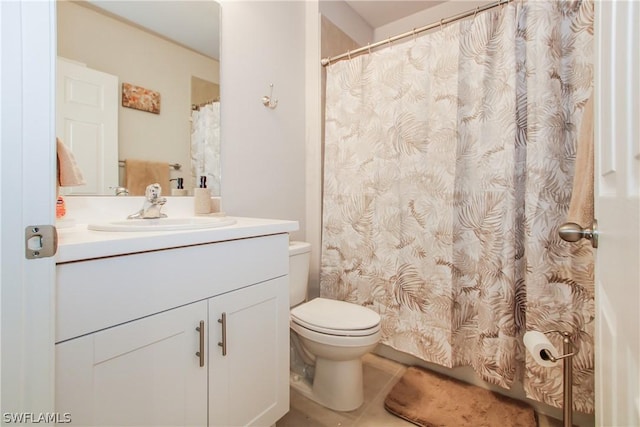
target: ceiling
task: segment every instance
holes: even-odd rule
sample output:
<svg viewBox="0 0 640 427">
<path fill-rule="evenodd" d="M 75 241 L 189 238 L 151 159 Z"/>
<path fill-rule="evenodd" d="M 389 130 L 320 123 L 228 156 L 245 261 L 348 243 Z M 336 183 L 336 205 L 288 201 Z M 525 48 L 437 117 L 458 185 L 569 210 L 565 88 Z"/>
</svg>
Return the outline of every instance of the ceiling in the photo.
<svg viewBox="0 0 640 427">
<path fill-rule="evenodd" d="M 86 0 L 90 7 L 101 9 L 130 23 L 148 30 L 212 58 L 219 59 L 219 32 L 220 12 L 218 3 L 213 0 L 150 0 L 146 1 L 116 0 Z M 400 0 L 344 0 L 347 4 L 367 22 L 373 29 L 444 2 L 437 0 L 412 0 L 408 1 Z"/>
<path fill-rule="evenodd" d="M 369 24 L 374 29 L 386 24 L 416 13 L 425 9 L 444 2 L 444 0 L 430 0 L 396 1 L 346 0 L 344 1 Z"/>
<path fill-rule="evenodd" d="M 219 4 L 213 0 L 151 0 L 147 1 L 115 0 L 86 0 L 92 5 L 137 26 L 144 28 L 163 37 L 174 41 L 212 58 L 219 59 L 219 33 L 220 11 Z"/>
</svg>

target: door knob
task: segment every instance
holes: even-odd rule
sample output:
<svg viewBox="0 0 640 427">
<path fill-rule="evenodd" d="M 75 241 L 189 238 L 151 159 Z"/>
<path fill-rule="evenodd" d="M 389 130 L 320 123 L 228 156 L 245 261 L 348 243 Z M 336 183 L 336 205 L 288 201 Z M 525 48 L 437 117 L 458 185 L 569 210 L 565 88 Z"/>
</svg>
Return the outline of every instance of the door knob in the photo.
<svg viewBox="0 0 640 427">
<path fill-rule="evenodd" d="M 559 229 L 559 236 L 564 240 L 568 242 L 576 242 L 583 238 L 590 240 L 593 248 L 598 248 L 598 239 L 597 220 L 594 219 L 591 228 L 583 228 L 578 224 L 571 222 L 564 223 Z"/>
</svg>

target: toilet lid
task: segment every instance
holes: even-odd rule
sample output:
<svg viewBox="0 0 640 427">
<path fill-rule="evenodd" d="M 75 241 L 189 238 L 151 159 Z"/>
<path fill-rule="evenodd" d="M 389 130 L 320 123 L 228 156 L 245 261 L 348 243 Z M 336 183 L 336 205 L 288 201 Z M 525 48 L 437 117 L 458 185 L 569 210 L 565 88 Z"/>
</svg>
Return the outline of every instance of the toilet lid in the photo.
<svg viewBox="0 0 640 427">
<path fill-rule="evenodd" d="M 316 298 L 291 309 L 291 316 L 292 320 L 300 325 L 312 330 L 323 333 L 327 333 L 337 335 L 369 335 L 379 328 L 380 318 L 379 314 L 368 308 L 355 304 L 342 301 L 320 298 Z"/>
</svg>

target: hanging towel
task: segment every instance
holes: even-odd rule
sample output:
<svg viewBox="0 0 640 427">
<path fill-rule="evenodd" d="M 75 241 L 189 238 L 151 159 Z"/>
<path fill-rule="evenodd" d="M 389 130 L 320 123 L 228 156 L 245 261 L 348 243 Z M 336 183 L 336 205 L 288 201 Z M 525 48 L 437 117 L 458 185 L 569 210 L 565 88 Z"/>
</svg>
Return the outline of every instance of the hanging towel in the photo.
<svg viewBox="0 0 640 427">
<path fill-rule="evenodd" d="M 130 159 L 125 160 L 125 185 L 129 192 L 129 195 L 136 196 L 145 195 L 145 189 L 150 184 L 156 183 L 160 184 L 162 193 L 164 195 L 170 194 L 169 168 L 169 163 L 165 162 L 158 162 Z"/>
<path fill-rule="evenodd" d="M 56 138 L 57 150 L 57 185 L 63 187 L 85 185 L 86 182 L 71 150 L 58 138 Z"/>
<path fill-rule="evenodd" d="M 568 221 L 576 223 L 583 227 L 591 227 L 594 217 L 594 152 L 593 119 L 593 94 L 585 104 L 580 131 L 578 136 L 573 187 L 568 216 Z"/>
</svg>

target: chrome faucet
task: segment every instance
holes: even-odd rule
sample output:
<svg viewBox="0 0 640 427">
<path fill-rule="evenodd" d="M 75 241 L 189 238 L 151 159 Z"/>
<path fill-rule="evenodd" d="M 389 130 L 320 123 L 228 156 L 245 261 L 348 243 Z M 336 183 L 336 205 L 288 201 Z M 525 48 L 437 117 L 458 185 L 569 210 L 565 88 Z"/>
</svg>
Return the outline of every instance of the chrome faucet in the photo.
<svg viewBox="0 0 640 427">
<path fill-rule="evenodd" d="M 111 186 L 110 189 L 114 190 L 115 197 L 116 196 L 128 196 L 129 194 L 129 192 L 127 188 L 120 186 L 115 187 Z"/>
<path fill-rule="evenodd" d="M 128 216 L 127 219 L 148 219 L 163 218 L 168 215 L 161 213 L 161 209 L 166 202 L 166 197 L 160 197 L 161 193 L 161 186 L 157 183 L 147 185 L 145 192 L 145 201 L 142 208 L 137 212 Z"/>
</svg>

